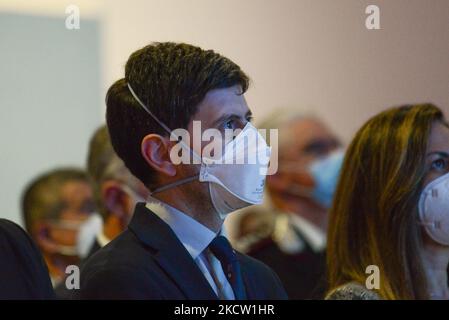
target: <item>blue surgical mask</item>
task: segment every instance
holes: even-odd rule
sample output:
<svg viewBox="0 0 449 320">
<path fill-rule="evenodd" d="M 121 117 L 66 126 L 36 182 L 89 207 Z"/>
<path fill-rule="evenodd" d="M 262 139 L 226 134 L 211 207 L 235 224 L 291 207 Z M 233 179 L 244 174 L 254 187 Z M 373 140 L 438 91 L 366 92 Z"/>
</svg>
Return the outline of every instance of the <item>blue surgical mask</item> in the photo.
<svg viewBox="0 0 449 320">
<path fill-rule="evenodd" d="M 309 167 L 309 171 L 314 180 L 314 187 L 312 192 L 312 196 L 315 201 L 327 209 L 331 207 L 336 187 L 344 158 L 344 154 L 342 150 L 331 153 L 329 156 L 314 161 Z"/>
<path fill-rule="evenodd" d="M 280 170 L 287 173 L 304 172 L 308 173 L 313 179 L 314 184 L 313 187 L 306 186 L 296 183 L 289 188 L 287 192 L 298 196 L 310 198 L 323 207 L 327 209 L 331 207 L 336 187 L 344 158 L 344 153 L 341 149 L 314 161 L 305 169 L 299 167 L 296 163 L 289 161 L 280 166 Z"/>
</svg>

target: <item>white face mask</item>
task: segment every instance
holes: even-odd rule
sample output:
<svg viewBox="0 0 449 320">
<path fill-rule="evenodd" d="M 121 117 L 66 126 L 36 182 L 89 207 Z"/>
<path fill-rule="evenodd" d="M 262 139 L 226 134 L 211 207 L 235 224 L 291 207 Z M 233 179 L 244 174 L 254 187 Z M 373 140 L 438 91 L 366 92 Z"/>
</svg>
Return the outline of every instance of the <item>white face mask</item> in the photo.
<svg viewBox="0 0 449 320">
<path fill-rule="evenodd" d="M 92 213 L 88 219 L 82 224 L 78 232 L 77 239 L 76 247 L 77 251 L 77 255 L 82 259 L 87 256 L 92 246 L 95 241 L 97 235 L 102 231 L 103 225 L 103 221 L 101 216 L 97 213 Z"/>
<path fill-rule="evenodd" d="M 97 213 L 92 213 L 89 218 L 84 221 L 67 221 L 61 220 L 52 222 L 52 225 L 59 228 L 75 231 L 77 232 L 75 245 L 56 245 L 56 249 L 59 254 L 66 256 L 75 256 L 81 258 L 85 258 L 88 254 L 90 249 L 94 242 L 96 237 L 102 230 L 103 223 L 101 216 Z"/>
<path fill-rule="evenodd" d="M 177 181 L 154 190 L 152 194 L 166 190 L 198 179 L 201 182 L 208 182 L 210 198 L 214 207 L 222 219 L 228 214 L 236 210 L 255 204 L 261 204 L 263 200 L 263 193 L 268 166 L 268 162 L 271 152 L 271 148 L 267 146 L 266 141 L 252 124 L 248 122 L 241 132 L 236 137 L 236 138 L 225 145 L 225 149 L 220 159 L 216 159 L 202 158 L 192 150 L 193 154 L 201 160 L 200 174 L 195 176 Z M 136 100 L 156 122 L 171 135 L 171 130 L 152 113 L 140 100 L 128 83 L 128 88 Z M 247 159 L 252 159 L 251 164 L 248 164 L 249 161 L 241 161 L 246 155 Z M 181 141 L 182 146 L 190 151 L 191 149 Z"/>
<path fill-rule="evenodd" d="M 223 219 L 227 214 L 250 205 L 263 203 L 264 188 L 268 166 L 268 160 L 272 150 L 267 146 L 266 142 L 253 125 L 248 122 L 241 132 L 237 135 L 235 139 L 225 145 L 225 150 L 221 158 L 216 165 L 214 160 L 203 158 L 199 177 L 199 181 L 204 182 L 209 182 L 209 191 L 212 202 L 216 210 Z M 241 155 L 247 155 L 248 158 L 252 158 L 251 164 L 246 161 L 239 161 Z M 268 157 L 263 161 L 262 157 Z"/>
<path fill-rule="evenodd" d="M 420 224 L 423 225 L 426 232 L 433 240 L 442 245 L 449 246 L 449 172 L 429 183 L 424 189 L 421 194 L 418 206 Z"/>
</svg>

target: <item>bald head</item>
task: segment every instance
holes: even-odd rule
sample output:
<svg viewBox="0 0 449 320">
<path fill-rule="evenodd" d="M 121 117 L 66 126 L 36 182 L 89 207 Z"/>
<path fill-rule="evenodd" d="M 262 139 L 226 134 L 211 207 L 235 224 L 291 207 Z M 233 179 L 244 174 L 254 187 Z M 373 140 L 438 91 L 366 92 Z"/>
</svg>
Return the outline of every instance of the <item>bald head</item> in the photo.
<svg viewBox="0 0 449 320">
<path fill-rule="evenodd" d="M 310 157 L 315 158 L 321 157 L 335 150 L 340 144 L 336 136 L 331 131 L 319 118 L 309 111 L 303 111 L 296 109 L 289 108 L 285 109 L 278 109 L 263 122 L 259 124 L 259 128 L 270 129 L 278 129 L 278 134 L 279 160 L 285 159 L 291 161 L 298 161 L 302 162 L 302 158 L 306 158 Z"/>
<path fill-rule="evenodd" d="M 311 116 L 306 116 L 308 117 L 296 118 L 284 123 L 279 129 L 279 160 L 297 161 L 301 163 L 307 163 L 311 160 L 325 156 L 338 148 L 340 144 L 337 138 L 325 124 L 315 117 Z"/>
</svg>

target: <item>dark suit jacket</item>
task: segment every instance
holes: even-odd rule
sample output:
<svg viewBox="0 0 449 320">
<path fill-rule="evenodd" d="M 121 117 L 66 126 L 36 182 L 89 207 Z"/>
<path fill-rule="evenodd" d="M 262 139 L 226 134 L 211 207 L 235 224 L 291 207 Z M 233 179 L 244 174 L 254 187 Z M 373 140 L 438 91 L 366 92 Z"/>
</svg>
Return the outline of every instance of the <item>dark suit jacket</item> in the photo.
<svg viewBox="0 0 449 320">
<path fill-rule="evenodd" d="M 4 219 L 0 219 L 0 299 L 52 299 L 54 295 L 47 267 L 39 251 L 32 240 L 24 230 L 12 222 Z"/>
<path fill-rule="evenodd" d="M 279 276 L 286 289 L 289 298 L 293 300 L 312 299 L 323 299 L 325 294 L 326 286 L 325 271 L 326 261 L 325 252 L 314 252 L 299 230 L 295 230 L 299 238 L 304 242 L 305 246 L 304 250 L 295 254 L 289 254 L 282 251 L 277 244 L 271 237 L 262 240 L 250 248 L 247 254 L 265 263 L 273 269 Z"/>
<path fill-rule="evenodd" d="M 84 262 L 95 253 L 100 249 L 102 248 L 102 247 L 96 238 L 94 242 L 92 245 L 89 250 L 87 257 L 86 256 L 80 264 L 81 265 L 83 265 Z"/>
<path fill-rule="evenodd" d="M 218 298 L 190 255 L 168 225 L 155 214 L 146 208 L 144 203 L 139 203 L 136 207 L 133 217 L 126 231 L 94 254 L 85 264 L 81 271 L 81 285 L 74 298 L 81 299 L 194 299 L 214 300 Z M 245 255 L 238 253 L 248 298 L 253 299 L 287 299 L 286 294 L 278 278 L 272 270 L 262 263 Z"/>
</svg>

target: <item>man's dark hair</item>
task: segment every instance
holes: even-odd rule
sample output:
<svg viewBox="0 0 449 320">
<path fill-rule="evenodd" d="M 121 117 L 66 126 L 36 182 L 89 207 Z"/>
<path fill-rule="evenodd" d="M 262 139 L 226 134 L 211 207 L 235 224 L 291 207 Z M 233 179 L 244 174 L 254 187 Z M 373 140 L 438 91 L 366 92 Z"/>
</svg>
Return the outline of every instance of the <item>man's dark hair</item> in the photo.
<svg viewBox="0 0 449 320">
<path fill-rule="evenodd" d="M 126 64 L 125 71 L 125 78 L 117 81 L 109 88 L 106 100 L 107 108 L 106 117 L 112 145 L 118 155 L 133 174 L 141 180 L 150 190 L 156 182 L 154 171 L 147 164 L 141 153 L 141 141 L 147 134 L 154 133 L 165 136 L 169 135 L 160 125 L 152 119 L 133 97 L 127 86 L 128 82 L 139 98 L 152 112 L 159 119 L 172 129 L 181 128 L 187 128 L 188 124 L 196 112 L 199 104 L 210 90 L 228 88 L 239 84 L 243 93 L 248 89 L 249 79 L 239 66 L 230 60 L 211 50 L 206 50 L 187 44 L 168 43 L 153 43 L 131 54 Z"/>
<path fill-rule="evenodd" d="M 31 233 L 35 222 L 44 219 L 57 219 L 60 213 L 60 210 L 55 210 L 62 204 L 61 189 L 65 183 L 75 181 L 80 181 L 88 183 L 88 179 L 87 175 L 83 170 L 76 168 L 63 168 L 50 171 L 43 174 L 34 179 L 26 188 L 23 194 L 22 201 L 22 212 L 27 232 Z"/>
</svg>

